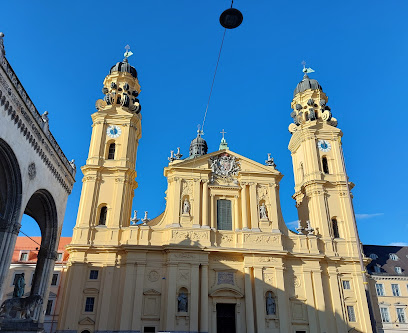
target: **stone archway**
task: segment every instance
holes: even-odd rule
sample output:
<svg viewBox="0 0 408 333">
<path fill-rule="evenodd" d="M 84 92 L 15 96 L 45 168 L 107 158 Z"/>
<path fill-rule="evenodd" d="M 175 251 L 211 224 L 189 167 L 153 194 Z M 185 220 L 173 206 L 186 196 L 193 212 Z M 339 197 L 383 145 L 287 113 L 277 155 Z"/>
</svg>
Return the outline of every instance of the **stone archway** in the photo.
<svg viewBox="0 0 408 333">
<path fill-rule="evenodd" d="M 16 239 L 20 228 L 20 218 L 22 194 L 22 183 L 20 169 L 17 159 L 11 148 L 4 140 L 0 139 L 0 298 L 3 292 L 4 281 L 8 273 Z"/>
<path fill-rule="evenodd" d="M 52 196 L 46 189 L 42 189 L 36 191 L 31 197 L 28 202 L 24 212 L 35 220 L 39 226 L 41 233 L 41 243 L 37 259 L 36 267 L 33 279 L 30 295 L 40 295 L 43 301 L 43 305 L 47 303 L 48 295 L 47 291 L 49 287 L 57 255 L 56 251 L 58 238 L 58 222 L 56 205 Z M 41 311 L 41 307 L 38 308 L 33 318 L 35 320 L 39 320 L 42 314 Z"/>
</svg>

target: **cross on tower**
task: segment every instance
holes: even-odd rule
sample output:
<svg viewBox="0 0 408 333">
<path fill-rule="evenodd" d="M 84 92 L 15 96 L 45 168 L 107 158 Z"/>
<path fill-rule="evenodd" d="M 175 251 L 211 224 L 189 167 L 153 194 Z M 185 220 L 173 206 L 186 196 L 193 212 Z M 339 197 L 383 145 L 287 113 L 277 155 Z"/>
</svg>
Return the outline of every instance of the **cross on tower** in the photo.
<svg viewBox="0 0 408 333">
<path fill-rule="evenodd" d="M 224 138 L 224 136 L 227 132 L 224 131 L 224 129 L 220 132 L 223 136 L 223 140 Z"/>
<path fill-rule="evenodd" d="M 127 58 L 131 56 L 132 55 L 134 54 L 130 51 L 128 50 L 130 50 L 130 46 L 128 44 L 125 46 L 126 52 L 124 54 L 125 57 Z"/>
</svg>

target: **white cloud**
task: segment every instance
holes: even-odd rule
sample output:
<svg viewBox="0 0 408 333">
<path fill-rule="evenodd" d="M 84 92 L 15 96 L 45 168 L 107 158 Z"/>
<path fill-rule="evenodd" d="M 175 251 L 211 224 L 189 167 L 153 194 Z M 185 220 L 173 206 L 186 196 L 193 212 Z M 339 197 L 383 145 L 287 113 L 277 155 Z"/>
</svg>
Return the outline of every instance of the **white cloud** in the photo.
<svg viewBox="0 0 408 333">
<path fill-rule="evenodd" d="M 356 219 L 358 220 L 369 219 L 375 217 L 384 215 L 384 213 L 375 213 L 371 214 L 355 214 Z"/>
<path fill-rule="evenodd" d="M 393 242 L 387 245 L 391 246 L 408 246 L 408 243 L 402 242 Z"/>
<path fill-rule="evenodd" d="M 300 220 L 294 220 L 296 221 L 292 221 L 285 224 L 289 227 L 293 227 L 291 228 L 296 227 L 298 226 L 298 221 Z"/>
</svg>

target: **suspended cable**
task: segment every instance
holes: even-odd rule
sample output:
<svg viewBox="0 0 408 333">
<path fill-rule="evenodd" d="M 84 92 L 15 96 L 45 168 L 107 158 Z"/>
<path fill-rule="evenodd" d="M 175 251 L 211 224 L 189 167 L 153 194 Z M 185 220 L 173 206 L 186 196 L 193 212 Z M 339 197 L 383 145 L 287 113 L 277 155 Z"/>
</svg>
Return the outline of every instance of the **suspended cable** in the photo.
<svg viewBox="0 0 408 333">
<path fill-rule="evenodd" d="M 226 28 L 224 28 L 224 31 L 220 48 L 216 65 L 212 82 L 210 90 L 209 98 L 208 99 L 206 108 L 202 125 L 201 131 L 203 132 L 207 113 L 212 93 L 216 75 L 218 67 L 221 54 L 225 37 L 226 32 Z"/>
<path fill-rule="evenodd" d="M 41 247 L 41 244 L 40 244 L 32 238 L 26 234 L 22 231 L 20 229 L 19 233 L 20 232 L 23 234 L 35 243 Z"/>
</svg>

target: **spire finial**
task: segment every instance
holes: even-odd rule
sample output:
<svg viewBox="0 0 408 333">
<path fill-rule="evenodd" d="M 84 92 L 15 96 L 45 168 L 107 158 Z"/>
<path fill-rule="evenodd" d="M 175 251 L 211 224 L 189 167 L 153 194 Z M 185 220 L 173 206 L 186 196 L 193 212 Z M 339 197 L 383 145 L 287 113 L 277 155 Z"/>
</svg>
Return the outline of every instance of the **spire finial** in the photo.
<svg viewBox="0 0 408 333">
<path fill-rule="evenodd" d="M 124 54 L 125 59 L 123 60 L 127 61 L 128 58 L 132 55 L 134 54 L 130 51 L 130 46 L 127 44 L 125 47 L 126 52 Z"/>
<path fill-rule="evenodd" d="M 201 126 L 199 123 L 197 126 L 197 136 L 202 137 L 200 136 L 204 135 L 204 133 L 202 129 L 201 131 Z"/>
<path fill-rule="evenodd" d="M 224 129 L 220 132 L 222 135 L 222 137 L 221 142 L 219 148 L 219 150 L 228 149 L 229 149 L 228 145 L 225 139 L 225 136 L 224 136 L 227 132 L 224 131 Z"/>
<path fill-rule="evenodd" d="M 312 73 L 315 72 L 313 69 L 309 67 L 310 68 L 306 68 L 306 61 L 303 60 L 301 64 L 303 65 L 303 74 L 304 72 L 306 77 L 308 73 Z"/>
</svg>

